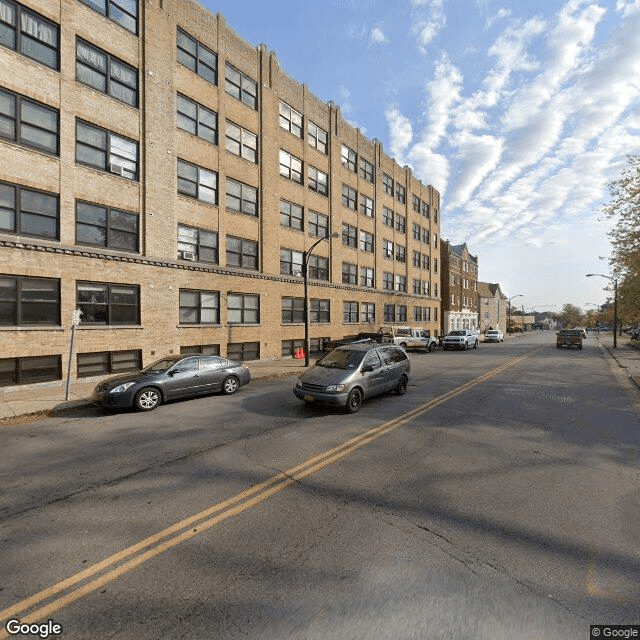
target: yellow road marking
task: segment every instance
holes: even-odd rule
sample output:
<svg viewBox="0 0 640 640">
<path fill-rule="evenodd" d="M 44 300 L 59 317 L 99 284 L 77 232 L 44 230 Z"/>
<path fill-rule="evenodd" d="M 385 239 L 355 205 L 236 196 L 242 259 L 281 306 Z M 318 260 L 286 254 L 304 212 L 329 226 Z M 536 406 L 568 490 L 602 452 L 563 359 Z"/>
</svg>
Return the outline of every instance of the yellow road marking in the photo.
<svg viewBox="0 0 640 640">
<path fill-rule="evenodd" d="M 255 506 L 299 481 L 336 462 L 383 435 L 396 429 L 424 413 L 482 383 L 532 355 L 543 347 L 539 347 L 416 408 L 295 466 L 173 525 L 47 588 L 0 611 L 0 619 L 4 622 L 21 614 L 51 598 L 55 599 L 19 619 L 24 623 L 33 623 L 45 619 L 61 609 L 97 590 L 144 563 L 222 522 Z M 74 586 L 104 571 L 102 575 L 70 591 Z M 4 624 L 0 632 L 0 640 L 9 638 Z M 57 596 L 66 591 L 65 595 Z"/>
</svg>

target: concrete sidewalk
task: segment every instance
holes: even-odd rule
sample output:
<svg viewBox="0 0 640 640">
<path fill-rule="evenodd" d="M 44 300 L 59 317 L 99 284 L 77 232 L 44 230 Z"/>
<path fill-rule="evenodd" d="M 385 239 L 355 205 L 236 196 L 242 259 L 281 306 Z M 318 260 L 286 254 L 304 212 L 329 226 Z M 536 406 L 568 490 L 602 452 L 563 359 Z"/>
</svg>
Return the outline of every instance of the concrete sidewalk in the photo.
<svg viewBox="0 0 640 640">
<path fill-rule="evenodd" d="M 66 394 L 66 382 L 46 385 L 27 385 L 20 387 L 0 387 L 0 424 L 4 422 L 13 422 L 26 416 L 43 417 L 54 415 L 91 404 L 90 398 L 97 381 L 93 382 L 72 382 L 70 386 L 69 400 L 65 400 Z M 304 370 L 304 360 L 288 358 L 270 361 L 253 361 L 246 363 L 250 370 L 252 380 L 283 377 L 300 373 Z"/>
</svg>

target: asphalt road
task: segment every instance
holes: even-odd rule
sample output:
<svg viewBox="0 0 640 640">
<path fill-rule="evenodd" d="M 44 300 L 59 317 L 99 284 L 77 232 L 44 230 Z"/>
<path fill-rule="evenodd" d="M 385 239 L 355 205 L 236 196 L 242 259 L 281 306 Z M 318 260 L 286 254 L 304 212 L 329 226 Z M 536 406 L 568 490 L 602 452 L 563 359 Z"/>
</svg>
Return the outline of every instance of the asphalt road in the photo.
<svg viewBox="0 0 640 640">
<path fill-rule="evenodd" d="M 89 407 L 74 416 L 0 428 L 0 509 L 0 640 L 6 619 L 61 625 L 61 633 L 46 636 L 68 639 L 232 639 L 531 638 L 567 640 L 589 638 L 589 624 L 640 624 L 640 422 L 602 349 L 589 339 L 582 351 L 556 350 L 552 333 L 539 333 L 469 351 L 412 355 L 412 382 L 405 397 L 390 395 L 367 401 L 357 415 L 302 404 L 290 393 L 294 378 L 252 383 L 233 397 L 216 396 L 172 403 L 148 414 L 108 414 Z"/>
</svg>

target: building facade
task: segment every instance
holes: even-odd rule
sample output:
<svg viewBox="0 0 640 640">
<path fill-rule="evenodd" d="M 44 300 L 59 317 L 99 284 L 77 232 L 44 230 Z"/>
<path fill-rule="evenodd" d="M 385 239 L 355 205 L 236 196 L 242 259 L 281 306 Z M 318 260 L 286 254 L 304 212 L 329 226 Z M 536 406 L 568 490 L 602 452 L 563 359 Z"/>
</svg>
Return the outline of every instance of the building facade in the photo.
<svg viewBox="0 0 640 640">
<path fill-rule="evenodd" d="M 454 330 L 467 329 L 479 331 L 478 301 L 478 257 L 470 254 L 466 243 L 459 245 L 453 245 L 448 241 L 442 241 L 440 250 L 442 267 L 442 330 L 445 335 Z"/>
<path fill-rule="evenodd" d="M 507 332 L 507 308 L 508 300 L 501 290 L 500 285 L 495 283 L 478 282 L 478 300 L 479 322 L 479 330 L 483 333 L 490 329 L 498 329 L 505 333 Z"/>
<path fill-rule="evenodd" d="M 0 344 L 0 387 L 94 377 L 135 369 L 169 353 L 215 353 L 243 360 L 288 357 L 304 345 L 303 259 L 308 249 L 310 339 L 316 350 L 322 339 L 371 330 L 386 323 L 415 322 L 437 334 L 440 308 L 439 193 L 385 154 L 380 141 L 368 139 L 344 120 L 337 104 L 323 102 L 281 70 L 276 57 L 265 45 L 252 46 L 229 28 L 221 14 L 212 15 L 193 0 L 0 0 Z M 72 332 L 74 311 L 80 312 L 77 328 Z"/>
</svg>

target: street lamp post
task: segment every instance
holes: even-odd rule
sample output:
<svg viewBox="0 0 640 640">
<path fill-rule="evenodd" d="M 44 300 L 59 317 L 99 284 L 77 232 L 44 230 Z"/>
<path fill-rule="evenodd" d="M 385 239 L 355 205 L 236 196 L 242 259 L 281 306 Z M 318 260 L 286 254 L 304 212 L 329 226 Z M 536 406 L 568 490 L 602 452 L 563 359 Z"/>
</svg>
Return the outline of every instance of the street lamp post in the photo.
<svg viewBox="0 0 640 640">
<path fill-rule="evenodd" d="M 511 333 L 511 300 L 518 297 L 522 297 L 525 295 L 523 294 L 518 294 L 508 298 L 508 307 L 507 311 L 508 311 L 507 333 Z"/>
<path fill-rule="evenodd" d="M 591 277 L 595 276 L 602 277 L 609 280 L 614 283 L 614 315 L 613 348 L 617 348 L 617 291 L 618 283 L 617 278 L 610 276 L 602 274 L 595 274 L 591 273 L 586 275 L 586 277 Z"/>
<path fill-rule="evenodd" d="M 330 238 L 336 238 L 341 237 L 339 233 L 335 232 L 317 240 L 309 249 L 303 252 L 303 261 L 302 265 L 303 269 L 304 285 L 304 308 L 303 312 L 304 318 L 304 349 L 305 367 L 309 367 L 309 350 L 310 346 L 309 335 L 309 309 L 308 286 L 308 266 L 309 258 L 314 248 L 321 242 Z"/>
</svg>

